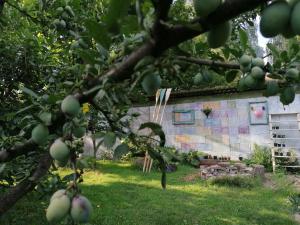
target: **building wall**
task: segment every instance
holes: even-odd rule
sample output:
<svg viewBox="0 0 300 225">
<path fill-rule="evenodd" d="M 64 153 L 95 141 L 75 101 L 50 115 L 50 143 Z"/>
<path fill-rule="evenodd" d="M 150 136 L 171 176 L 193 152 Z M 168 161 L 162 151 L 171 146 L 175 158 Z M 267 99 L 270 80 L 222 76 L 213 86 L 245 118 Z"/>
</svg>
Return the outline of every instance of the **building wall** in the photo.
<svg viewBox="0 0 300 225">
<path fill-rule="evenodd" d="M 224 96 L 218 95 L 212 97 L 192 98 L 170 102 L 166 107 L 162 123 L 163 129 L 166 135 L 167 146 L 173 146 L 182 151 L 197 150 L 220 156 L 230 156 L 237 159 L 240 156 L 247 157 L 252 151 L 254 143 L 261 145 L 274 145 L 270 137 L 269 125 L 250 125 L 249 114 L 249 102 L 257 102 L 266 101 L 269 114 L 280 113 L 296 113 L 300 112 L 300 95 L 297 93 L 294 103 L 288 106 L 283 107 L 279 100 L 278 96 L 267 98 L 263 97 L 255 92 L 245 94 L 232 94 Z M 191 109 L 195 111 L 195 123 L 190 125 L 173 125 L 173 110 L 189 110 Z M 133 123 L 133 129 L 138 128 L 141 123 L 152 120 L 152 116 L 154 111 L 154 102 L 153 105 L 136 107 L 131 110 L 134 112 L 138 112 L 142 115 Z M 208 107 L 213 109 L 211 115 L 207 118 L 201 110 Z"/>
</svg>

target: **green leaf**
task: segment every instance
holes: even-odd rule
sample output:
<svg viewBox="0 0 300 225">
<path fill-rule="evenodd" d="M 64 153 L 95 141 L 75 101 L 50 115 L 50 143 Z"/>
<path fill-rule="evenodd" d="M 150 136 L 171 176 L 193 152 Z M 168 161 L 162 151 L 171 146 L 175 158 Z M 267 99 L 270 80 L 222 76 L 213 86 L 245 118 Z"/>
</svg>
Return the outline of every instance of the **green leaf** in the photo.
<svg viewBox="0 0 300 225">
<path fill-rule="evenodd" d="M 104 132 L 98 132 L 94 134 L 93 133 L 93 138 L 97 139 L 98 138 L 102 138 L 106 135 L 105 134 Z"/>
<path fill-rule="evenodd" d="M 280 95 L 280 100 L 284 105 L 288 105 L 292 103 L 294 101 L 295 97 L 295 89 L 292 87 L 286 87 L 282 92 Z"/>
<path fill-rule="evenodd" d="M 239 71 L 237 70 L 232 70 L 227 72 L 226 72 L 225 76 L 227 84 L 228 83 L 230 83 L 234 81 Z"/>
<path fill-rule="evenodd" d="M 111 132 L 107 132 L 104 137 L 103 142 L 104 140 L 104 145 L 108 148 L 110 148 L 114 145 L 116 141 L 116 137 L 115 133 Z"/>
<path fill-rule="evenodd" d="M 146 66 L 151 65 L 155 60 L 155 58 L 151 56 L 147 56 L 143 58 L 143 59 L 138 62 L 134 68 L 135 71 L 139 70 Z"/>
<path fill-rule="evenodd" d="M 247 49 L 248 41 L 248 36 L 246 32 L 242 29 L 239 29 L 239 32 L 240 42 L 243 50 L 246 50 Z"/>
<path fill-rule="evenodd" d="M 152 148 L 148 148 L 148 152 L 151 157 L 152 158 L 157 160 L 159 164 L 160 165 L 158 165 L 162 174 L 161 180 L 161 184 L 163 189 L 166 189 L 166 166 L 167 164 L 162 156 L 159 152 L 155 151 L 156 150 Z"/>
<path fill-rule="evenodd" d="M 105 20 L 106 23 L 109 31 L 115 33 L 119 32 L 119 21 L 122 17 L 126 15 L 128 11 L 128 9 L 130 5 L 131 0 L 121 0 L 123 1 L 117 0 L 111 0 L 109 6 L 108 12 L 106 17 Z"/>
<path fill-rule="evenodd" d="M 281 58 L 283 62 L 289 62 L 288 52 L 286 51 L 282 51 L 280 55 Z"/>
<path fill-rule="evenodd" d="M 267 46 L 271 51 L 273 56 L 279 58 L 280 57 L 280 53 L 279 52 L 274 44 L 268 43 Z"/>
<path fill-rule="evenodd" d="M 83 59 L 86 64 L 92 64 L 92 65 L 96 63 L 95 57 L 96 59 L 96 54 L 93 53 L 93 52 L 86 50 L 79 50 L 78 53 L 79 56 Z"/>
<path fill-rule="evenodd" d="M 62 82 L 66 85 L 69 86 L 73 86 L 74 84 L 74 82 L 70 81 L 69 81 Z"/>
<path fill-rule="evenodd" d="M 292 40 L 288 42 L 293 42 L 289 44 L 289 54 L 290 58 L 293 58 L 294 57 L 299 53 L 300 49 L 299 44 L 292 39 Z"/>
<path fill-rule="evenodd" d="M 63 177 L 62 180 L 63 181 L 72 181 L 74 178 L 75 174 L 74 173 L 70 173 L 72 174 L 69 174 Z"/>
<path fill-rule="evenodd" d="M 106 28 L 104 25 L 92 20 L 87 20 L 85 23 L 85 25 L 88 31 L 90 36 L 98 43 L 105 47 L 105 48 L 109 48 L 111 40 L 111 39 L 108 35 L 108 33 Z"/>
<path fill-rule="evenodd" d="M 0 164 L 0 174 L 3 172 L 6 166 L 5 162 L 4 164 Z"/>
<path fill-rule="evenodd" d="M 274 74 L 268 74 L 267 77 L 273 79 L 283 79 L 283 77 L 281 75 L 273 73 Z"/>
<path fill-rule="evenodd" d="M 119 147 L 118 145 L 114 151 L 114 159 L 120 159 L 123 155 L 127 154 L 130 150 L 127 144 L 122 143 L 121 145 L 120 143 Z"/>
<path fill-rule="evenodd" d="M 162 148 L 165 144 L 165 134 L 162 129 L 162 127 L 158 124 L 156 123 L 149 122 L 141 124 L 140 128 L 138 129 L 141 130 L 147 128 L 151 129 L 154 134 L 160 137 L 160 146 L 162 146 Z"/>
<path fill-rule="evenodd" d="M 30 105 L 28 106 L 23 108 L 16 112 L 16 115 L 24 112 L 34 107 L 36 105 Z"/>
<path fill-rule="evenodd" d="M 39 97 L 35 92 L 28 88 L 24 87 L 20 87 L 20 88 L 22 91 L 22 92 L 27 94 L 34 98 L 38 99 Z"/>
<path fill-rule="evenodd" d="M 84 92 L 84 95 L 90 95 L 91 93 L 98 92 L 102 87 L 102 85 L 96 85 L 96 86 L 92 88 L 87 91 Z"/>
</svg>

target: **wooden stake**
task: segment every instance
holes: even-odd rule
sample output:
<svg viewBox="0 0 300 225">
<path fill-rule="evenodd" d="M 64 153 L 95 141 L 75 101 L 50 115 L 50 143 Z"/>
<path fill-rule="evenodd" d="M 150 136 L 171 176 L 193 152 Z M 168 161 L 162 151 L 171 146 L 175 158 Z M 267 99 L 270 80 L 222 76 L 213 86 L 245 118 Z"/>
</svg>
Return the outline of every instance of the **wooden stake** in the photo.
<svg viewBox="0 0 300 225">
<path fill-rule="evenodd" d="M 164 103 L 164 105 L 160 121 L 159 125 L 160 124 L 161 126 L 163 118 L 166 105 L 171 93 L 172 89 L 170 88 L 168 89 L 167 89 L 164 100 L 165 100 Z"/>
<path fill-rule="evenodd" d="M 159 117 L 160 108 L 164 98 L 166 91 L 166 89 L 161 89 L 161 90 L 159 98 L 159 103 L 158 112 L 156 113 L 156 117 L 155 122 L 157 122 Z"/>
<path fill-rule="evenodd" d="M 153 122 L 156 115 L 157 107 L 158 100 L 160 96 L 161 89 L 158 89 L 156 93 L 156 101 L 154 110 L 152 120 Z"/>
</svg>

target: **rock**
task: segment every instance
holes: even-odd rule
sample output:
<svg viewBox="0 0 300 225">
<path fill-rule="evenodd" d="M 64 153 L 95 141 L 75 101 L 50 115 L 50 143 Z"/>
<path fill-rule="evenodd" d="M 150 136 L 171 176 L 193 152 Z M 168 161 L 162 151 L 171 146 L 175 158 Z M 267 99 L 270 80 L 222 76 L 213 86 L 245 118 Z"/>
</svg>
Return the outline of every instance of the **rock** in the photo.
<svg viewBox="0 0 300 225">
<path fill-rule="evenodd" d="M 246 164 L 242 163 L 235 163 L 234 165 L 237 169 L 238 171 L 242 171 L 241 170 L 246 168 Z"/>
<path fill-rule="evenodd" d="M 243 169 L 243 172 L 248 173 L 250 173 L 251 174 L 253 170 L 253 168 L 251 167 L 247 167 Z"/>
<path fill-rule="evenodd" d="M 252 165 L 253 169 L 252 174 L 254 177 L 259 177 L 264 178 L 265 176 L 265 169 L 263 165 Z"/>
<path fill-rule="evenodd" d="M 208 167 L 206 166 L 208 165 L 200 165 L 200 170 L 202 170 Z"/>
<path fill-rule="evenodd" d="M 295 213 L 294 216 L 295 220 L 299 223 L 300 223 L 300 214 L 299 213 Z"/>
<path fill-rule="evenodd" d="M 209 167 L 209 169 L 218 170 L 223 170 L 223 168 L 221 166 L 217 165 L 213 165 Z"/>
<path fill-rule="evenodd" d="M 225 168 L 230 166 L 230 163 L 228 162 L 221 162 L 217 164 L 221 167 L 224 167 Z"/>
</svg>

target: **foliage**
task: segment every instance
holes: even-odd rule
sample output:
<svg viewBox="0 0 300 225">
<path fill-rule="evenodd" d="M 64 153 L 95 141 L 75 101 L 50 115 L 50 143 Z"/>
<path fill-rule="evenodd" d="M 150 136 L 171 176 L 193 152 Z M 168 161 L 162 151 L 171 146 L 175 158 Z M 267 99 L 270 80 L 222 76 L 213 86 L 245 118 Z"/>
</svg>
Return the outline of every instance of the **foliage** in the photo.
<svg viewBox="0 0 300 225">
<path fill-rule="evenodd" d="M 250 163 L 252 164 L 256 164 L 263 165 L 267 171 L 271 172 L 272 170 L 272 155 L 271 150 L 269 147 L 265 146 L 261 146 L 257 144 L 254 144 L 253 152 L 250 157 Z"/>
<path fill-rule="evenodd" d="M 114 151 L 115 158 L 119 158 L 129 150 L 146 151 L 156 160 L 162 174 L 161 185 L 166 189 L 166 169 L 169 163 L 179 159 L 173 151 L 163 148 L 167 139 L 161 126 L 150 122 L 142 125 L 139 132 L 131 131 L 130 122 L 137 117 L 128 111 L 134 102 L 147 102 L 147 93 L 154 92 L 157 87 L 171 87 L 176 90 L 217 86 L 226 82 L 233 86 L 244 81 L 247 90 L 259 87 L 263 89 L 268 85 L 264 78 L 273 78 L 282 85 L 276 92 L 266 93 L 266 97 L 279 93 L 282 104 L 289 104 L 294 101 L 295 89 L 300 78 L 297 69 L 299 62 L 299 42 L 297 38 L 291 39 L 288 50 L 279 50 L 272 44 L 268 45 L 274 59 L 272 63 L 262 65 L 258 75 L 249 71 L 255 67 L 252 62 L 244 69 L 237 63 L 234 70 L 228 68 L 227 61 L 237 61 L 244 54 L 249 54 L 252 58 L 256 57 L 245 31 L 257 15 L 260 1 L 250 4 L 249 13 L 232 18 L 245 11 L 244 0 L 236 4 L 222 3 L 226 10 L 216 6 L 217 13 L 212 13 L 212 22 L 207 20 L 211 17 L 197 18 L 192 7 L 182 0 L 174 1 L 129 1 L 106 0 L 100 1 L 80 0 L 68 1 L 36 1 L 31 0 L 21 1 L 0 1 L 0 27 L 1 31 L 0 46 L 0 95 L 1 100 L 0 125 L 0 146 L 1 172 L 1 184 L 23 188 L 12 188 L 8 190 L 18 197 L 3 201 L 7 195 L 0 198 L 0 214 L 4 212 L 29 191 L 33 189 L 43 176 L 56 169 L 52 162 L 53 159 L 60 159 L 59 164 L 69 163 L 73 170 L 72 180 L 65 188 L 73 191 L 73 201 L 80 192 L 79 186 L 83 179 L 83 168 L 89 164 L 79 157 L 83 151 L 83 140 L 76 130 L 89 128 L 92 132 L 95 156 L 100 144 Z M 212 29 L 219 34 L 218 49 L 210 49 L 206 35 L 200 35 L 206 32 L 210 34 Z M 54 154 L 49 155 L 49 147 L 53 145 L 54 140 L 59 140 L 65 151 L 66 155 Z M 212 60 L 205 64 L 198 65 L 178 59 L 181 55 Z M 233 34 L 220 32 L 224 28 L 219 23 L 227 23 L 230 17 L 233 21 Z M 124 142 L 116 147 L 117 140 L 128 139 L 136 146 L 132 148 Z M 37 126 L 45 128 L 41 137 L 31 131 Z M 193 84 L 193 76 L 197 73 L 201 74 L 201 84 Z M 223 67 L 216 66 L 215 61 L 223 63 L 228 70 L 225 75 Z M 197 157 L 192 154 L 187 159 L 193 164 Z M 92 106 L 94 111 L 87 110 L 86 103 Z M 229 35 L 231 40 L 224 43 Z M 96 124 L 99 117 L 102 123 Z M 66 95 L 69 99 L 66 105 Z M 48 185 L 46 181 L 44 188 Z"/>
<path fill-rule="evenodd" d="M 247 188 L 253 188 L 257 186 L 261 185 L 261 181 L 258 180 L 258 179 L 248 176 L 222 176 L 214 178 L 209 182 L 213 185 L 226 186 L 230 187 Z"/>
<path fill-rule="evenodd" d="M 179 154 L 182 160 L 182 163 L 188 165 L 190 165 L 197 168 L 199 167 L 200 160 L 202 159 L 205 154 L 206 156 L 206 154 L 200 151 L 188 151 L 190 152 L 185 153 L 187 152 L 179 153 Z"/>
<path fill-rule="evenodd" d="M 300 194 L 294 194 L 290 196 L 288 197 L 290 198 L 288 198 L 290 202 L 292 205 L 292 210 L 295 214 L 296 213 L 300 211 Z"/>
</svg>

